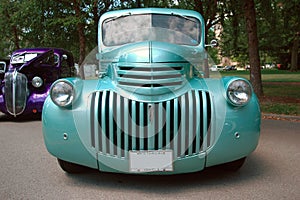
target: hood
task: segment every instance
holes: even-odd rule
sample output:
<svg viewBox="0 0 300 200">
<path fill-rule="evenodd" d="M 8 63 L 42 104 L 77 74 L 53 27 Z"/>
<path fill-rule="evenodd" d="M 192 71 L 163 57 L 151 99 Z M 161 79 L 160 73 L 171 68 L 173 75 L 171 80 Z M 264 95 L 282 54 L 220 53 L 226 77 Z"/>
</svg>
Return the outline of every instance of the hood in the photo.
<svg viewBox="0 0 300 200">
<path fill-rule="evenodd" d="M 107 53 L 103 52 L 100 59 L 112 62 L 131 63 L 165 63 L 188 62 L 192 63 L 199 62 L 203 57 L 203 49 L 195 49 L 195 47 L 185 46 L 167 43 L 154 41 L 146 41 L 148 42 L 143 42 L 132 44 L 125 45 L 121 47 L 114 49 L 115 50 L 108 49 Z"/>
</svg>

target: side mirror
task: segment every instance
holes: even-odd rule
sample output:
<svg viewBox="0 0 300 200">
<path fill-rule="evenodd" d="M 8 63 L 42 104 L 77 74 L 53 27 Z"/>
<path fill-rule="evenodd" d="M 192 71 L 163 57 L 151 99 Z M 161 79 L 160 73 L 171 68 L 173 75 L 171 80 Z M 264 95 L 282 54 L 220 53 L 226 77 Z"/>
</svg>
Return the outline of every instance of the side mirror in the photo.
<svg viewBox="0 0 300 200">
<path fill-rule="evenodd" d="M 216 39 L 212 39 L 214 40 L 211 40 L 210 44 L 206 44 L 205 47 L 217 47 L 218 45 L 218 41 Z"/>
</svg>

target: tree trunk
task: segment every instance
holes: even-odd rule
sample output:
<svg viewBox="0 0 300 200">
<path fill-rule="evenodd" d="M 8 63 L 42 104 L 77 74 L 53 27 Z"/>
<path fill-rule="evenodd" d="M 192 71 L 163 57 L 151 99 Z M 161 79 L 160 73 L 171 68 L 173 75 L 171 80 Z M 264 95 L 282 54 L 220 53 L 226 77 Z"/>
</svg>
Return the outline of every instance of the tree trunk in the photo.
<svg viewBox="0 0 300 200">
<path fill-rule="evenodd" d="M 77 29 L 79 36 L 79 43 L 80 47 L 79 47 L 80 49 L 79 50 L 80 54 L 79 59 L 79 63 L 78 63 L 79 65 L 82 64 L 86 55 L 85 54 L 85 50 L 86 44 L 84 32 L 84 24 L 80 23 L 77 25 Z"/>
<path fill-rule="evenodd" d="M 298 67 L 298 53 L 299 43 L 299 39 L 300 33 L 296 33 L 295 37 L 293 41 L 292 51 L 291 52 L 291 69 L 289 70 L 293 71 L 297 71 Z"/>
<path fill-rule="evenodd" d="M 254 4 L 254 0 L 245 0 L 244 3 L 244 13 L 246 21 L 246 27 L 248 34 L 248 49 L 249 53 L 250 69 L 250 82 L 252 83 L 254 91 L 258 97 L 262 97 L 263 95 L 262 83 L 261 76 L 260 62 L 258 46 L 257 28 L 256 21 L 256 16 Z"/>
<path fill-rule="evenodd" d="M 86 40 L 84 32 L 84 23 L 80 21 L 77 25 L 77 30 L 79 38 L 79 65 L 82 64 L 86 55 L 85 54 Z M 74 2 L 74 6 L 75 14 L 78 19 L 82 18 L 81 17 L 80 5 L 75 0 Z"/>
<path fill-rule="evenodd" d="M 18 33 L 18 30 L 16 26 L 13 26 L 12 30 L 13 29 L 14 40 L 14 44 L 16 49 L 20 49 L 20 42 L 19 44 L 20 41 Z"/>
</svg>

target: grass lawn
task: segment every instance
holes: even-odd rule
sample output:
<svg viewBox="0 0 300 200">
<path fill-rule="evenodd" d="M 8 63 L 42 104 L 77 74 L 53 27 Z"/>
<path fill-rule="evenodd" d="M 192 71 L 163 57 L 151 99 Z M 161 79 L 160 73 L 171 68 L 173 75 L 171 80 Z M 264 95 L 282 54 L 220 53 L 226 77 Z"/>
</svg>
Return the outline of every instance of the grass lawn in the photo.
<svg viewBox="0 0 300 200">
<path fill-rule="evenodd" d="M 263 82 L 263 87 L 264 95 L 265 97 L 260 100 L 261 108 L 262 112 L 269 113 L 281 114 L 290 115 L 295 115 L 300 116 L 300 82 L 298 82 L 298 84 L 286 82 L 274 82 L 270 83 L 266 82 Z"/>
<path fill-rule="evenodd" d="M 274 70 L 261 70 L 262 76 L 262 81 L 265 82 L 300 82 L 300 71 L 296 72 L 291 72 L 287 70 L 278 70 L 272 69 Z M 242 70 L 244 71 L 222 71 L 221 74 L 223 76 L 238 76 L 243 77 L 249 80 L 250 78 L 250 71 L 248 71 Z"/>
<path fill-rule="evenodd" d="M 260 99 L 261 108 L 262 112 L 267 113 L 281 114 L 288 115 L 293 115 L 300 116 L 300 72 L 292 72 L 284 70 L 262 70 L 262 77 L 263 85 L 264 97 Z M 221 76 L 238 76 L 243 77 L 249 80 L 250 74 L 249 76 L 250 71 L 230 71 L 228 72 L 221 72 Z"/>
</svg>

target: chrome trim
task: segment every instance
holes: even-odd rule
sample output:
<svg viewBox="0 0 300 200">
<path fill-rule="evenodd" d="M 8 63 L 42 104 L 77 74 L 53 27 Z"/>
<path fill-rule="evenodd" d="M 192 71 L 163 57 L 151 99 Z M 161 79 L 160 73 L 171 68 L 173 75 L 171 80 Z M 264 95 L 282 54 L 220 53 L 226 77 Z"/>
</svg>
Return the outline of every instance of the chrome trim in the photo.
<svg viewBox="0 0 300 200">
<path fill-rule="evenodd" d="M 115 67 L 115 80 L 118 85 L 124 89 L 129 91 L 133 91 L 140 94 L 147 94 L 150 89 L 152 95 L 162 94 L 167 92 L 176 90 L 182 87 L 187 81 L 189 75 L 190 65 L 191 64 L 182 62 L 183 63 L 128 63 L 121 63 Z"/>
<path fill-rule="evenodd" d="M 26 107 L 27 99 L 28 88 L 27 87 L 27 77 L 23 74 L 20 73 L 15 70 L 11 73 L 6 73 L 4 78 L 5 84 L 4 95 L 6 106 L 7 112 L 15 117 L 23 113 Z"/>
</svg>

